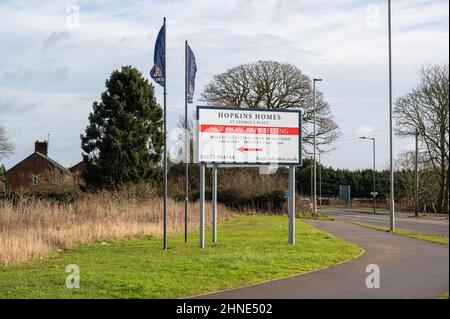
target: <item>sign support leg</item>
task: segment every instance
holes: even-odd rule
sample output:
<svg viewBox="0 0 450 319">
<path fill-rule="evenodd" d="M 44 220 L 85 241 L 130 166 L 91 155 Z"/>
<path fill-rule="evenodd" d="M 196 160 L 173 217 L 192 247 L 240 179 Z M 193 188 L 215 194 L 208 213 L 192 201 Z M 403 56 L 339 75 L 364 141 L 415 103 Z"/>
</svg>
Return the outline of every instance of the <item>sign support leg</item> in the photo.
<svg viewBox="0 0 450 319">
<path fill-rule="evenodd" d="M 205 214 L 205 164 L 200 164 L 200 248 L 204 248 L 204 242 L 205 222 L 205 218 L 204 220 Z"/>
<path fill-rule="evenodd" d="M 295 166 L 291 165 L 290 167 L 289 165 L 289 191 L 288 204 L 289 226 L 289 244 L 294 245 L 295 243 Z"/>
<path fill-rule="evenodd" d="M 212 242 L 215 243 L 217 242 L 217 168 L 214 164 L 212 174 Z"/>
</svg>

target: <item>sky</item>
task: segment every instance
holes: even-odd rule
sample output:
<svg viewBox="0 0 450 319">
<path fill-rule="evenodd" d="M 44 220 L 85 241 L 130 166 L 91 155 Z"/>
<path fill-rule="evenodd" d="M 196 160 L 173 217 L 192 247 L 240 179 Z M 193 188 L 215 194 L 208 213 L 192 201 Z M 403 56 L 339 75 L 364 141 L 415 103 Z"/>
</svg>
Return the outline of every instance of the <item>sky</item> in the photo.
<svg viewBox="0 0 450 319">
<path fill-rule="evenodd" d="M 318 87 L 329 103 L 332 114 L 341 131 L 341 136 L 333 145 L 334 150 L 321 156 L 322 163 L 329 166 L 353 169 L 371 168 L 372 164 L 372 146 L 370 141 L 357 139 L 360 135 L 375 136 L 377 149 L 377 169 L 387 168 L 389 160 L 388 40 L 387 35 L 387 0 L 240 0 L 218 1 L 194 0 L 64 1 L 10 1 L 0 0 L 0 123 L 15 146 L 15 153 L 2 161 L 8 169 L 33 152 L 35 140 L 50 139 L 49 156 L 66 167 L 76 164 L 81 160 L 80 134 L 85 130 L 93 102 L 99 100 L 106 80 L 112 71 L 124 65 L 135 65 L 150 81 L 149 72 L 153 64 L 153 48 L 163 17 L 167 16 L 167 52 L 168 130 L 174 129 L 184 110 L 184 41 L 188 40 L 196 56 L 198 68 L 194 104 L 189 105 L 193 111 L 203 88 L 214 76 L 234 66 L 259 60 L 274 60 L 293 64 L 312 78 L 323 78 Z M 406 95 L 417 82 L 417 68 L 427 64 L 449 64 L 449 4 L 447 0 L 392 0 L 392 51 L 394 99 Z M 394 137 L 394 154 L 414 148 L 413 139 Z M 155 84 L 157 100 L 162 104 L 162 88 Z"/>
</svg>

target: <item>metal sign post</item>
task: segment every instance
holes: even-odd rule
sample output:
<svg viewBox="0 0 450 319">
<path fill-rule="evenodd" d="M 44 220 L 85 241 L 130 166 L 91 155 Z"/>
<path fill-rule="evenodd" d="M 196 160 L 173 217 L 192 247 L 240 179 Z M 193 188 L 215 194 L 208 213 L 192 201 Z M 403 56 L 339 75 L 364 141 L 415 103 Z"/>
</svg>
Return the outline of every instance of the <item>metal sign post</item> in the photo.
<svg viewBox="0 0 450 319">
<path fill-rule="evenodd" d="M 205 228 L 205 223 L 204 219 L 205 215 L 205 164 L 200 164 L 200 219 L 199 217 L 200 223 L 200 248 L 204 248 Z"/>
<path fill-rule="evenodd" d="M 215 164 L 212 169 L 212 242 L 215 243 L 217 242 L 217 168 Z"/>
<path fill-rule="evenodd" d="M 289 167 L 289 192 L 288 205 L 289 227 L 289 244 L 294 245 L 295 243 L 295 166 L 291 165 Z"/>
</svg>

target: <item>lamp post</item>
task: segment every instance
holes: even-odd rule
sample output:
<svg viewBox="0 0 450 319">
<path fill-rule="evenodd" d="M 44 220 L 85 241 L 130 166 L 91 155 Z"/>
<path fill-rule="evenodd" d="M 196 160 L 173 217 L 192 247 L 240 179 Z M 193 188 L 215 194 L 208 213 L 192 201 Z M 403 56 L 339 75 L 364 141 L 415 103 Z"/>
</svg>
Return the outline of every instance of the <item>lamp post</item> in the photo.
<svg viewBox="0 0 450 319">
<path fill-rule="evenodd" d="M 414 189 L 415 197 L 415 217 L 419 217 L 419 197 L 418 193 L 419 189 L 419 183 L 418 164 L 418 154 L 419 156 L 418 147 L 418 142 L 419 144 L 418 137 L 418 130 L 416 127 L 415 138 L 415 185 Z"/>
<path fill-rule="evenodd" d="M 313 157 L 313 170 L 314 168 L 313 175 L 313 210 L 316 215 L 317 213 L 317 180 L 316 175 L 317 171 L 316 162 L 316 89 L 315 91 L 316 82 L 322 81 L 322 79 L 314 78 L 313 81 L 313 150 L 314 148 Z"/>
<path fill-rule="evenodd" d="M 393 133 L 392 102 L 393 98 L 392 97 L 392 52 L 391 29 L 391 0 L 388 0 L 388 46 L 389 68 L 389 118 L 390 154 L 390 208 L 390 230 L 391 232 L 395 231 L 395 218 L 394 195 L 394 184 L 393 149 Z"/>
<path fill-rule="evenodd" d="M 318 153 L 319 157 L 319 206 L 322 210 L 322 173 L 321 156 L 321 152 Z"/>
<path fill-rule="evenodd" d="M 367 137 L 363 136 L 358 138 L 363 139 L 372 140 L 373 144 L 373 194 L 372 192 L 373 200 L 373 212 L 375 215 L 376 211 L 376 171 L 375 152 L 376 148 L 375 147 L 375 138 L 373 137 Z"/>
</svg>

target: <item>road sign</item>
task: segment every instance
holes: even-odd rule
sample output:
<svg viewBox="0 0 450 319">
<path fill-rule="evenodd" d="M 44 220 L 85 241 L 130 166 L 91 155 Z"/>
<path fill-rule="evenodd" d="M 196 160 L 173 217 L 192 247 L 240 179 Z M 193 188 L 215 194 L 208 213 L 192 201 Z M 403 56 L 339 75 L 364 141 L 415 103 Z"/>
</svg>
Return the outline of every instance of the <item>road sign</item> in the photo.
<svg viewBox="0 0 450 319">
<path fill-rule="evenodd" d="M 374 198 L 375 197 L 378 195 L 378 192 L 371 192 L 371 194 Z"/>
<path fill-rule="evenodd" d="M 301 165 L 301 112 L 297 110 L 245 109 L 237 108 L 205 107 L 197 106 L 198 129 L 197 144 L 197 159 L 199 163 L 244 164 L 260 164 Z"/>
<path fill-rule="evenodd" d="M 345 202 L 343 203 L 350 204 L 351 202 L 350 189 L 350 185 L 339 185 L 339 197 L 340 201 Z"/>
</svg>

